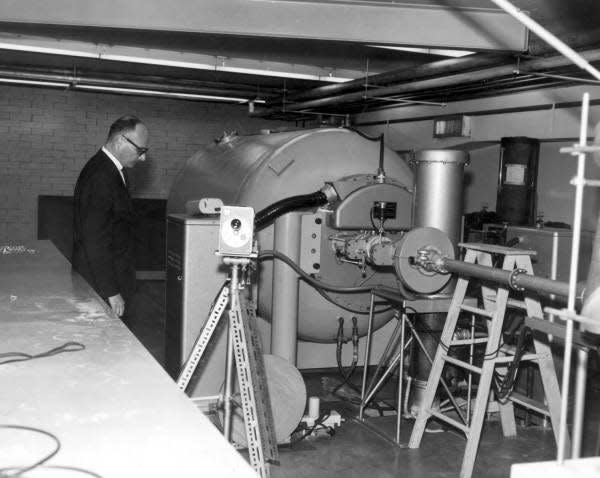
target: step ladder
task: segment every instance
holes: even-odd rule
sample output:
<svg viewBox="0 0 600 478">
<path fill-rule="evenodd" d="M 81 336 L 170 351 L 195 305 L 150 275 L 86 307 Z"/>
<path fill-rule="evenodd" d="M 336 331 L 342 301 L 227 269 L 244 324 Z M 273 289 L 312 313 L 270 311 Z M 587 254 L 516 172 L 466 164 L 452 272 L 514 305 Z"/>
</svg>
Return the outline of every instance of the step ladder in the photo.
<svg viewBox="0 0 600 478">
<path fill-rule="evenodd" d="M 488 285 L 481 285 L 483 309 L 464 304 L 469 280 L 460 276 L 457 282 L 437 351 L 433 362 L 423 400 L 410 437 L 409 448 L 419 448 L 428 419 L 434 417 L 464 432 L 467 441 L 459 478 L 471 478 L 490 395 L 494 370 L 505 371 L 508 363 L 514 360 L 514 356 L 509 349 L 501 345 L 503 322 L 507 306 L 518 306 L 526 310 L 528 316 L 543 317 L 542 308 L 538 298 L 529 292 L 524 292 L 524 301 L 516 301 L 508 298 L 511 290 L 508 285 L 499 285 L 495 288 Z M 512 393 L 504 403 L 497 402 L 504 437 L 517 435 L 513 402 L 541 413 L 550 418 L 556 441 L 558 443 L 560 407 L 560 392 L 547 335 L 533 334 L 535 353 L 525 353 L 520 361 L 530 360 L 538 363 L 547 405 L 533 401 L 527 397 Z M 479 374 L 479 383 L 471 417 L 459 421 L 448 415 L 432 408 L 436 392 L 446 362 L 472 373 Z M 531 257 L 536 251 L 522 250 L 495 245 L 466 243 L 458 245 L 466 249 L 464 262 L 493 268 L 492 253 L 503 257 L 502 270 L 513 271 L 518 270 L 533 274 Z M 460 312 L 466 312 L 487 322 L 487 337 L 481 338 L 456 339 L 455 332 Z M 454 347 L 467 345 L 486 342 L 484 361 L 479 365 L 449 356 L 449 351 Z M 459 412 L 459 417 L 464 418 Z"/>
<path fill-rule="evenodd" d="M 238 278 L 238 267 L 248 264 L 247 259 L 225 257 L 224 262 L 232 267 L 231 282 L 223 286 L 217 298 L 188 358 L 177 379 L 177 385 L 181 390 L 185 391 L 205 352 L 224 312 L 229 304 L 229 332 L 228 357 L 234 356 L 236 365 L 243 419 L 245 427 L 250 464 L 262 478 L 270 478 L 270 464 L 279 464 L 276 436 L 266 378 L 262 349 L 256 321 L 254 302 L 248 300 L 240 290 Z M 230 383 L 232 361 L 228 360 L 224 398 L 225 403 L 224 434 L 229 441 L 231 423 L 231 398 Z"/>
</svg>

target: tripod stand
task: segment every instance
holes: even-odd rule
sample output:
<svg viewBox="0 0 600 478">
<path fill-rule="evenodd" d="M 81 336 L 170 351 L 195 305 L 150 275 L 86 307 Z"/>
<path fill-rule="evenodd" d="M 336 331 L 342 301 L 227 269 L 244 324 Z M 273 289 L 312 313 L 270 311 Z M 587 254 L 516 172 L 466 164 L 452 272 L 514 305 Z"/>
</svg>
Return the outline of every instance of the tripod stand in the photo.
<svg viewBox="0 0 600 478">
<path fill-rule="evenodd" d="M 223 399 L 224 405 L 224 421 L 223 432 L 226 439 L 230 440 L 232 415 L 233 364 L 235 359 L 250 462 L 262 478 L 268 478 L 270 474 L 269 463 L 277 464 L 278 453 L 269 395 L 267 386 L 262 349 L 256 323 L 255 307 L 241 291 L 239 278 L 240 268 L 249 266 L 251 260 L 246 257 L 231 257 L 227 256 L 222 259 L 231 269 L 231 277 L 229 283 L 225 283 L 218 296 L 187 360 L 177 380 L 178 388 L 185 391 L 202 357 L 225 310 L 229 304 L 229 337 L 227 351 L 225 386 Z"/>
</svg>

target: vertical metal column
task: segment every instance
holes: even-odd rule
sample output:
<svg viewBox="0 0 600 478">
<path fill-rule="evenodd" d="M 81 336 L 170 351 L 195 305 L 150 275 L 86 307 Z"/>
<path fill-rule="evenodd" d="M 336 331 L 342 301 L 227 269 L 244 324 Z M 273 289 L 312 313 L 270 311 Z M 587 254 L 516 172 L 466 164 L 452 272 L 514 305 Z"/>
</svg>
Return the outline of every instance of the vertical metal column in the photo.
<svg viewBox="0 0 600 478">
<path fill-rule="evenodd" d="M 272 319 L 271 326 L 271 352 L 275 355 L 282 357 L 295 366 L 297 360 L 298 299 L 299 292 L 298 275 L 284 263 L 276 260 L 273 265 Z M 300 245 L 301 215 L 297 213 L 288 213 L 277 219 L 274 226 L 274 249 L 286 255 L 298 264 L 300 256 Z"/>
<path fill-rule="evenodd" d="M 469 154 L 458 150 L 424 150 L 418 152 L 413 162 L 415 166 L 415 188 L 413 218 L 413 227 L 434 227 L 446 233 L 454 247 L 455 253 L 459 252 L 457 246 L 462 234 L 461 228 L 463 209 L 463 198 L 464 168 L 469 162 Z M 422 324 L 426 329 L 435 331 L 435 334 L 423 333 L 421 337 L 424 349 L 416 348 L 412 363 L 413 385 L 412 406 L 420 409 L 431 368 L 431 362 L 422 350 L 426 350 L 429 355 L 434 355 L 437 347 L 437 341 L 444 326 L 446 313 L 434 313 L 420 314 L 420 320 L 414 324 L 419 328 Z M 440 293 L 451 295 L 456 284 L 453 279 Z"/>
</svg>

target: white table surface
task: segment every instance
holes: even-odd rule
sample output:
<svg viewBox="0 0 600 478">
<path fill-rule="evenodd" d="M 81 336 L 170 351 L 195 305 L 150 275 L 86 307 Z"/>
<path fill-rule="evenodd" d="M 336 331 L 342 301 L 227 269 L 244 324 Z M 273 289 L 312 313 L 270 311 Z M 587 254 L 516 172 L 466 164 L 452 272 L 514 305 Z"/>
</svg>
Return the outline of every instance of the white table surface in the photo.
<svg viewBox="0 0 600 478">
<path fill-rule="evenodd" d="M 73 340 L 85 344 L 85 350 L 22 362 L 0 365 L 0 424 L 19 425 L 40 428 L 56 435 L 61 443 L 61 450 L 47 464 L 84 468 L 104 478 L 133 477 L 256 477 L 254 470 L 194 405 L 119 319 L 111 315 L 90 287 L 77 275 L 72 275 L 69 262 L 48 241 L 35 241 L 26 245 L 35 252 L 3 254 L 0 246 L 0 353 L 17 352 L 38 354 Z M 25 466 L 39 460 L 52 449 L 52 441 L 29 432 L 0 429 L 0 468 Z M 27 477 L 64 476 L 87 476 L 80 473 L 40 469 L 29 473 Z"/>
</svg>

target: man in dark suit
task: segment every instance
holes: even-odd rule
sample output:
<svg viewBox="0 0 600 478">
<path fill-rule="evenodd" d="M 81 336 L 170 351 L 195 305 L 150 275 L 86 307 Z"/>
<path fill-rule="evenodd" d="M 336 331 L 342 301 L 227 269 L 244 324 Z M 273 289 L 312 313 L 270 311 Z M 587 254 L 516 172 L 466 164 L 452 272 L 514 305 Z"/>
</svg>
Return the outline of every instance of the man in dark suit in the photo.
<svg viewBox="0 0 600 478">
<path fill-rule="evenodd" d="M 144 124 L 135 116 L 123 116 L 111 125 L 105 145 L 86 164 L 78 177 L 74 194 L 74 240 L 72 265 L 110 306 L 117 316 L 124 318 L 135 291 L 134 218 L 131 199 L 128 190 L 126 168 L 131 168 L 139 161 L 144 161 L 147 150 L 148 131 Z"/>
</svg>

